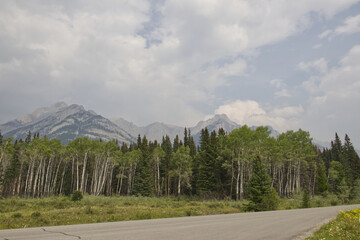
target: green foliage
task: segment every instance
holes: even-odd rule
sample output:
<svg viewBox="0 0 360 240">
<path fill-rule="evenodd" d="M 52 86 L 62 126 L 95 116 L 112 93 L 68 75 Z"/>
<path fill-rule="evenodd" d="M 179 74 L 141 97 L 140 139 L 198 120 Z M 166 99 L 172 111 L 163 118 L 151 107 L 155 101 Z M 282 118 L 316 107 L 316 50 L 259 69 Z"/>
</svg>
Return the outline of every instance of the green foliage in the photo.
<svg viewBox="0 0 360 240">
<path fill-rule="evenodd" d="M 355 209 L 350 211 L 344 212 L 340 211 L 340 214 L 336 218 L 336 219 L 327 224 L 323 226 L 316 232 L 315 232 L 313 236 L 306 240 L 324 240 L 322 239 L 331 240 L 358 240 L 360 235 L 360 221 L 359 223 L 360 215 L 360 209 Z"/>
<path fill-rule="evenodd" d="M 76 202 L 74 201 L 79 201 L 83 199 L 83 195 L 82 195 L 81 191 L 75 191 L 71 196 L 71 201 L 72 201 Z"/>
<path fill-rule="evenodd" d="M 196 186 L 198 194 L 203 195 L 211 195 L 216 188 L 215 182 L 216 182 L 215 172 L 214 171 L 216 155 L 214 147 L 210 140 L 210 136 L 207 127 L 201 131 L 200 146 L 200 151 L 198 157 L 198 172 Z"/>
<path fill-rule="evenodd" d="M 347 184 L 345 180 L 346 179 L 342 179 L 342 180 L 338 186 L 338 188 L 337 195 L 339 199 L 340 199 L 342 203 L 347 203 L 349 202 L 350 194 L 350 188 Z"/>
<path fill-rule="evenodd" d="M 328 191 L 330 190 L 330 185 L 329 185 L 325 170 L 325 167 L 323 161 L 319 161 L 318 165 L 317 163 L 317 168 L 316 185 L 316 193 L 319 194 L 323 194 Z"/>
<path fill-rule="evenodd" d="M 142 140 L 138 140 L 138 147 L 141 152 L 141 156 L 137 163 L 136 167 L 135 178 L 134 183 L 133 194 L 140 196 L 151 196 L 154 194 L 153 187 L 154 184 L 152 176 L 151 160 L 151 156 L 149 147 L 148 142 L 146 138 L 146 136 L 144 136 Z"/>
<path fill-rule="evenodd" d="M 303 195 L 302 202 L 302 206 L 300 207 L 305 208 L 310 208 L 310 195 L 308 191 L 306 190 L 304 190 Z"/>
<path fill-rule="evenodd" d="M 260 211 L 273 210 L 277 208 L 278 204 L 278 197 L 276 192 L 271 186 L 271 179 L 267 173 L 266 170 L 259 157 L 254 161 L 253 168 L 253 173 L 251 178 L 248 184 L 248 198 L 250 202 L 249 209 L 255 211 Z"/>
</svg>

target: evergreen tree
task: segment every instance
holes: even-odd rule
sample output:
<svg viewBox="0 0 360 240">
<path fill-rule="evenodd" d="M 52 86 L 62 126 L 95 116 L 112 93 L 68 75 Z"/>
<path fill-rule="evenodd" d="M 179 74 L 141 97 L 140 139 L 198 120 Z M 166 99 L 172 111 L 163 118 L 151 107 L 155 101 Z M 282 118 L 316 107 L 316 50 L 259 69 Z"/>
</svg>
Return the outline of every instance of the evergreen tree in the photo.
<svg viewBox="0 0 360 240">
<path fill-rule="evenodd" d="M 348 135 L 346 133 L 345 137 L 344 148 L 343 146 L 344 152 L 344 159 L 348 166 L 348 170 L 346 174 L 348 182 L 351 186 L 357 179 L 360 179 L 360 159 L 352 144 Z"/>
<path fill-rule="evenodd" d="M 162 181 L 164 182 L 164 186 L 165 194 L 168 196 L 170 193 L 170 188 L 171 184 L 169 172 L 170 168 L 169 165 L 172 153 L 172 144 L 170 139 L 168 135 L 167 134 L 164 138 L 163 136 L 161 147 L 165 153 L 165 156 L 160 160 L 162 161 L 160 165 L 161 167 L 160 173 L 161 175 Z"/>
<path fill-rule="evenodd" d="M 31 140 L 31 131 L 29 131 L 26 138 L 25 137 L 25 142 L 28 144 L 30 144 Z"/>
<path fill-rule="evenodd" d="M 200 150 L 198 160 L 198 173 L 196 185 L 197 193 L 201 195 L 207 195 L 212 194 L 216 187 L 215 183 L 217 181 L 215 180 L 214 167 L 215 162 L 213 156 L 213 152 L 211 148 L 211 143 L 209 133 L 207 128 L 201 130 L 200 145 Z"/>
<path fill-rule="evenodd" d="M 146 196 L 152 196 L 154 193 L 152 174 L 151 161 L 151 155 L 149 149 L 148 142 L 146 138 L 146 136 L 144 136 L 142 140 L 142 141 L 138 139 L 138 146 L 142 154 L 141 158 L 138 163 L 137 166 L 135 174 L 135 179 L 133 191 L 133 194 L 137 195 Z"/>
<path fill-rule="evenodd" d="M 330 185 L 329 185 L 327 177 L 326 178 L 325 166 L 321 158 L 317 165 L 317 169 L 316 186 L 316 194 L 323 194 L 330 190 Z"/>
<path fill-rule="evenodd" d="M 3 137 L 1 133 L 1 128 L 0 130 L 0 146 L 2 143 Z"/>
<path fill-rule="evenodd" d="M 278 202 L 278 197 L 276 192 L 271 186 L 271 179 L 267 172 L 266 168 L 261 162 L 260 158 L 258 156 L 253 163 L 253 173 L 248 183 L 248 200 L 250 201 L 249 205 L 249 209 L 256 211 L 273 210 L 277 208 Z"/>
<path fill-rule="evenodd" d="M 179 148 L 181 144 L 180 145 L 180 140 L 178 135 L 176 135 L 175 139 L 174 137 L 173 148 L 173 152 L 176 152 L 178 148 Z"/>
</svg>

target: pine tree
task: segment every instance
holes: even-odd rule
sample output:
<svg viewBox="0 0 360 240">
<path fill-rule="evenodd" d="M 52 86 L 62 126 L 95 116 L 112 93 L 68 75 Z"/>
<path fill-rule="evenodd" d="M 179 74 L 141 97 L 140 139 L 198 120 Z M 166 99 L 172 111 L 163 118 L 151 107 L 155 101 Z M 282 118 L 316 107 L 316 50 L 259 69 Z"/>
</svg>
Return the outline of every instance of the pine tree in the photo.
<svg viewBox="0 0 360 240">
<path fill-rule="evenodd" d="M 176 152 L 178 148 L 179 148 L 181 144 L 180 145 L 180 140 L 178 135 L 176 135 L 175 139 L 174 137 L 173 148 L 173 152 Z"/>
<path fill-rule="evenodd" d="M 162 140 L 161 147 L 165 153 L 165 156 L 161 159 L 162 161 L 160 165 L 161 167 L 160 173 L 161 171 L 161 177 L 164 182 L 164 186 L 165 194 L 168 196 L 170 193 L 170 187 L 171 185 L 169 172 L 170 168 L 169 165 L 172 153 L 172 144 L 170 139 L 168 135 L 166 135 Z"/>
<path fill-rule="evenodd" d="M 154 193 L 153 182 L 151 170 L 152 170 L 150 160 L 151 162 L 151 157 L 149 149 L 148 142 L 146 138 L 146 136 L 144 136 L 142 140 L 142 141 L 138 139 L 138 146 L 141 151 L 142 155 L 142 156 L 137 165 L 136 171 L 135 174 L 135 180 L 134 184 L 133 193 L 136 195 L 148 196 L 152 196 Z"/>
<path fill-rule="evenodd" d="M 213 150 L 211 147 L 211 141 L 207 127 L 201 131 L 200 145 L 200 149 L 198 161 L 198 173 L 196 186 L 198 194 L 203 195 L 207 195 L 212 194 L 216 187 L 216 180 L 214 172 L 214 165 L 215 163 L 213 154 Z"/>
<path fill-rule="evenodd" d="M 2 144 L 3 138 L 2 134 L 1 133 L 1 128 L 0 131 L 0 146 Z"/>
<path fill-rule="evenodd" d="M 30 144 L 31 140 L 31 131 L 29 131 L 27 136 L 25 140 L 26 143 L 29 144 Z"/>
<path fill-rule="evenodd" d="M 325 166 L 322 160 L 320 160 L 317 165 L 317 169 L 316 186 L 316 194 L 323 194 L 330 190 L 330 185 L 329 185 L 325 170 Z"/>
<path fill-rule="evenodd" d="M 352 184 L 358 179 L 360 179 L 360 159 L 353 146 L 348 135 L 346 133 L 345 137 L 344 148 L 343 146 L 344 152 L 344 159 L 348 166 L 348 171 L 346 172 L 347 176 L 348 183 Z"/>
<path fill-rule="evenodd" d="M 249 205 L 249 209 L 256 211 L 273 210 L 277 208 L 278 202 L 278 197 L 276 192 L 271 186 L 271 179 L 267 172 L 266 168 L 261 162 L 260 158 L 258 156 L 253 163 L 253 173 L 248 183 L 248 200 L 250 201 Z"/>
</svg>

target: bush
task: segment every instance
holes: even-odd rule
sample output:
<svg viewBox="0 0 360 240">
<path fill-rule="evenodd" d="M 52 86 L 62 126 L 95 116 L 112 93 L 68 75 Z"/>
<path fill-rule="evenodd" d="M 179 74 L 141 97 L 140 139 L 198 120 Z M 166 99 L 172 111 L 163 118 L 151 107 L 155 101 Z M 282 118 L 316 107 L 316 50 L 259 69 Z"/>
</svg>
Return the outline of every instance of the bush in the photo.
<svg viewBox="0 0 360 240">
<path fill-rule="evenodd" d="M 20 213 L 15 213 L 11 216 L 14 218 L 21 218 L 22 216 L 22 214 Z"/>
<path fill-rule="evenodd" d="M 38 212 L 34 212 L 30 215 L 33 217 L 38 217 L 42 214 L 41 213 L 37 211 Z"/>
<path fill-rule="evenodd" d="M 83 196 L 81 192 L 79 191 L 75 191 L 71 196 L 71 201 L 79 201 L 83 199 Z"/>
<path fill-rule="evenodd" d="M 303 194 L 302 202 L 302 206 L 300 207 L 305 208 L 310 208 L 310 195 L 308 191 L 306 189 Z"/>
<path fill-rule="evenodd" d="M 278 195 L 275 189 L 273 187 L 270 192 L 263 197 L 261 205 L 260 205 L 262 209 L 260 209 L 266 211 L 269 210 L 275 210 L 278 208 L 280 200 Z"/>
</svg>

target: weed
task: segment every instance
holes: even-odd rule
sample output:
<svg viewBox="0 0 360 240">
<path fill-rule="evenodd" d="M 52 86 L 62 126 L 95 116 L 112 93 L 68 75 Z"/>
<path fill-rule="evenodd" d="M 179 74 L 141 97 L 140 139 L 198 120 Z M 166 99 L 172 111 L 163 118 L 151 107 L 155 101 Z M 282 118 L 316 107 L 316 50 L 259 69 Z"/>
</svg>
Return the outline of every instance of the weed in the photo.
<svg viewBox="0 0 360 240">
<path fill-rule="evenodd" d="M 92 208 L 90 207 L 92 206 L 87 206 L 85 209 L 85 214 L 94 214 L 94 212 Z"/>
<path fill-rule="evenodd" d="M 22 214 L 20 213 L 15 213 L 11 216 L 14 218 L 21 218 L 22 216 Z"/>
<path fill-rule="evenodd" d="M 35 212 L 34 212 L 30 215 L 33 217 L 38 217 L 42 214 L 41 213 L 37 211 Z"/>
<path fill-rule="evenodd" d="M 79 191 L 75 191 L 71 196 L 71 201 L 79 201 L 83 199 L 83 196 L 81 192 Z"/>
</svg>

